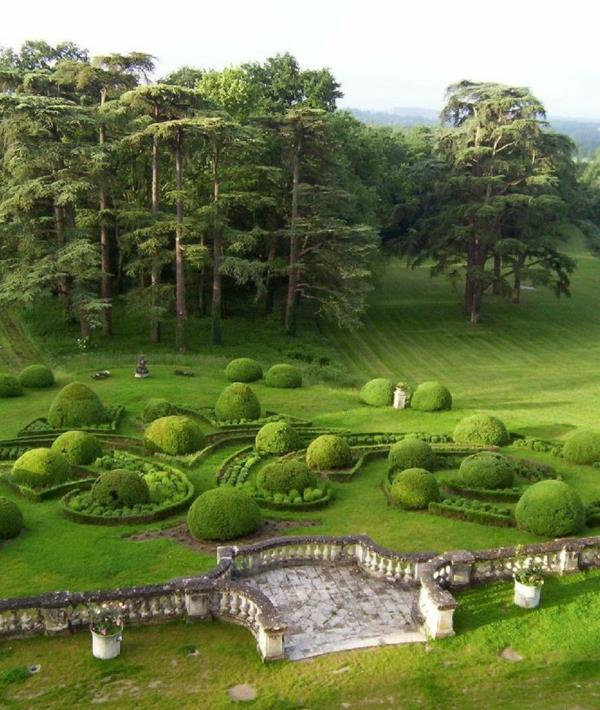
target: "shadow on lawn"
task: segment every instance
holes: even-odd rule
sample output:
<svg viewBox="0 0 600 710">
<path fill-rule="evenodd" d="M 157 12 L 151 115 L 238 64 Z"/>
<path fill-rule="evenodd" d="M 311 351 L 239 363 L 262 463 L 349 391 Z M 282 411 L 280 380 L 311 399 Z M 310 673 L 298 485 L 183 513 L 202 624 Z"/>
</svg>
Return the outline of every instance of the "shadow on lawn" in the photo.
<svg viewBox="0 0 600 710">
<path fill-rule="evenodd" d="M 550 408 L 554 408 L 567 405 L 571 405 L 573 401 L 567 400 L 560 400 L 556 401 L 551 401 L 539 402 L 525 401 L 497 402 L 497 409 L 508 410 L 529 410 Z"/>
</svg>

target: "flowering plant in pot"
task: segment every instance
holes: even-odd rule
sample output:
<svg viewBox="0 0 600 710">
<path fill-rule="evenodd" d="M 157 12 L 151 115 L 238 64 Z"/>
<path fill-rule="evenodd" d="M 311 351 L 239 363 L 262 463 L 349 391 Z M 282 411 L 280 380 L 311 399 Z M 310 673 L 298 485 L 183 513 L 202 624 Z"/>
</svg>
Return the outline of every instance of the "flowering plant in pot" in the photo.
<svg viewBox="0 0 600 710">
<path fill-rule="evenodd" d="M 544 584 L 544 572 L 541 566 L 534 563 L 530 560 L 524 560 L 520 563 L 520 567 L 512 574 L 515 582 L 514 593 L 514 603 L 523 608 L 535 608 L 539 605 L 542 585 Z"/>
<path fill-rule="evenodd" d="M 98 658 L 105 660 L 114 658 L 120 654 L 120 645 L 122 640 L 123 620 L 123 611 L 125 607 L 121 605 L 117 608 L 103 604 L 100 608 L 96 609 L 92 612 L 90 623 L 90 628 L 92 636 L 93 655 Z"/>
</svg>

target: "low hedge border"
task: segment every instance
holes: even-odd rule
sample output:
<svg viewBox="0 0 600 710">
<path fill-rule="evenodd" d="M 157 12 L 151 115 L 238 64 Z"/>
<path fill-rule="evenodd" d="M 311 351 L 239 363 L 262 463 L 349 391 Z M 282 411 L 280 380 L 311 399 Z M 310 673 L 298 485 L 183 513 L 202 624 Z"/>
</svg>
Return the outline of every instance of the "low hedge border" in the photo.
<svg viewBox="0 0 600 710">
<path fill-rule="evenodd" d="M 519 448 L 526 448 L 533 451 L 549 453 L 558 457 L 562 457 L 562 450 L 564 446 L 564 442 L 553 440 L 549 440 L 532 437 L 521 437 L 513 440 L 512 445 Z M 514 437 L 518 435 L 511 434 Z"/>
<path fill-rule="evenodd" d="M 387 448 L 372 448 L 368 450 L 359 451 L 353 450 L 353 454 L 358 452 L 358 457 L 351 469 L 343 470 L 321 471 L 321 475 L 327 479 L 342 482 L 351 482 L 367 462 L 380 458 L 385 458 L 388 453 L 389 447 Z"/>
<path fill-rule="evenodd" d="M 383 432 L 370 432 L 366 433 L 352 433 L 345 437 L 350 446 L 392 444 L 396 443 L 408 437 L 413 437 L 418 438 L 431 444 L 435 443 L 440 444 L 452 443 L 451 436 L 444 434 L 429 434 L 425 432 L 403 432 L 399 433 Z"/>
<path fill-rule="evenodd" d="M 23 454 L 32 447 L 26 446 L 12 446 L 6 447 L 0 446 L 0 460 L 7 461 L 13 461 L 19 458 Z"/>
<path fill-rule="evenodd" d="M 515 527 L 515 522 L 512 516 L 501 515 L 491 512 L 482 511 L 467 509 L 457 504 L 450 503 L 447 499 L 441 502 L 430 502 L 428 506 L 428 512 L 431 514 L 476 523 L 501 527 Z"/>
<path fill-rule="evenodd" d="M 508 489 L 484 489 L 474 488 L 462 485 L 458 482 L 450 481 L 444 481 L 441 486 L 447 494 L 453 495 L 453 494 L 469 498 L 492 502 L 518 502 L 524 490 L 516 487 Z"/>
<path fill-rule="evenodd" d="M 258 503 L 261 508 L 284 511 L 306 511 L 322 509 L 331 503 L 333 499 L 333 494 L 330 489 L 324 497 L 315 501 L 304 502 L 295 504 L 293 503 L 278 503 L 261 497 L 257 495 L 253 496 L 254 500 Z"/>
<path fill-rule="evenodd" d="M 253 446 L 249 452 L 245 448 L 244 455 L 231 457 L 228 459 L 229 464 L 220 474 L 217 480 L 217 485 L 227 485 L 240 486 L 247 482 L 254 468 L 262 461 L 272 456 L 268 454 L 266 455 L 256 451 Z M 239 465 L 241 471 L 235 472 L 236 465 Z"/>
<path fill-rule="evenodd" d="M 238 459 L 243 460 L 249 456 L 254 450 L 253 444 L 244 447 L 233 453 L 222 462 L 215 475 L 216 484 L 220 486 L 222 477 L 226 474 L 229 469 Z"/>
<path fill-rule="evenodd" d="M 175 461 L 186 468 L 192 468 L 199 464 L 220 449 L 232 443 L 238 442 L 247 444 L 254 441 L 254 436 L 246 433 L 237 435 L 221 437 L 210 443 L 198 452 L 191 454 L 180 456 L 173 456 L 161 453 L 156 453 L 155 457 L 169 461 Z"/>
<path fill-rule="evenodd" d="M 105 424 L 100 424 L 78 427 L 80 430 L 95 434 L 101 434 L 110 431 L 117 431 L 122 416 L 125 410 L 124 405 L 113 405 L 106 408 L 110 421 Z M 21 430 L 17 434 L 18 437 L 27 437 L 33 434 L 39 434 L 43 436 L 57 436 L 66 431 L 72 430 L 74 427 L 59 429 L 55 429 L 50 426 L 45 417 L 39 417 L 28 424 Z"/>
<path fill-rule="evenodd" d="M 311 421 L 297 416 L 266 410 L 265 416 L 255 420 L 235 422 L 226 422 L 217 420 L 215 416 L 214 408 L 210 407 L 193 407 L 189 405 L 174 405 L 177 413 L 192 416 L 196 416 L 203 419 L 215 428 L 222 431 L 254 429 L 258 430 L 263 425 L 272 421 L 286 421 L 292 425 L 310 427 L 312 423 Z"/>
<path fill-rule="evenodd" d="M 83 489 L 81 490 L 90 489 L 99 474 L 86 468 L 77 466 L 71 466 L 71 471 L 77 475 L 77 478 L 52 487 L 38 490 L 33 489 L 29 487 L 16 484 L 10 477 L 10 470 L 7 470 L 0 478 L 5 485 L 13 492 L 20 497 L 35 502 L 40 502 L 64 495 L 75 489 Z"/>
</svg>

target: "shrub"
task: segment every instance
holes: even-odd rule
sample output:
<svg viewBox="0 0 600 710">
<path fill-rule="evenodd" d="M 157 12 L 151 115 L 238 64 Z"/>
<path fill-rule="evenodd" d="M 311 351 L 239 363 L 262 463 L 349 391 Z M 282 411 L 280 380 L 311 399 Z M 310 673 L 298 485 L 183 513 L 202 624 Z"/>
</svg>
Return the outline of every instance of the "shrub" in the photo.
<svg viewBox="0 0 600 710">
<path fill-rule="evenodd" d="M 264 467 L 257 476 L 257 483 L 258 487 L 272 493 L 288 494 L 291 490 L 302 491 L 307 488 L 314 488 L 317 484 L 317 479 L 308 469 L 305 463 L 296 459 L 291 460 L 275 462 Z"/>
<path fill-rule="evenodd" d="M 435 462 L 435 455 L 430 445 L 426 442 L 414 437 L 407 437 L 391 446 L 389 453 L 388 459 L 390 466 L 393 470 L 401 470 L 415 468 L 425 469 L 429 471 L 433 470 Z"/>
<path fill-rule="evenodd" d="M 216 420 L 223 421 L 254 420 L 260 418 L 261 413 L 261 409 L 259 401 L 253 390 L 246 384 L 236 382 L 226 387 L 221 394 L 218 399 L 215 406 Z"/>
<path fill-rule="evenodd" d="M 591 431 L 581 430 L 571 434 L 567 440 L 562 450 L 564 458 L 573 463 L 582 464 L 591 464 L 600 461 L 600 433 Z"/>
<path fill-rule="evenodd" d="M 48 417 L 49 424 L 55 429 L 75 428 L 85 426 L 89 426 L 107 421 L 107 413 L 98 395 L 85 384 L 76 381 L 65 386 L 58 394 L 50 406 Z"/>
<path fill-rule="evenodd" d="M 576 491 L 563 481 L 553 480 L 545 480 L 534 484 L 526 489 L 516 506 L 515 515 L 518 526 L 535 534 L 550 537 L 558 537 L 574 534 L 581 530 L 585 523 L 585 509 L 581 499 Z"/>
<path fill-rule="evenodd" d="M 418 385 L 411 399 L 411 408 L 422 411 L 430 411 L 449 410 L 452 406 L 452 396 L 449 390 L 443 385 L 435 381 L 428 381 Z"/>
<path fill-rule="evenodd" d="M 49 448 L 36 448 L 25 452 L 14 464 L 12 470 L 13 479 L 16 483 L 28 486 L 32 488 L 46 488 L 58 485 L 70 479 L 70 467 L 66 457 L 60 453 Z"/>
<path fill-rule="evenodd" d="M 62 434 L 55 440 L 51 446 L 52 450 L 57 451 L 65 456 L 69 463 L 77 465 L 87 465 L 91 464 L 102 455 L 102 448 L 100 443 L 96 437 L 91 434 L 81 431 L 69 431 Z"/>
<path fill-rule="evenodd" d="M 143 477 L 136 472 L 124 469 L 117 469 L 101 473 L 91 489 L 91 499 L 96 504 L 108 507 L 117 508 L 131 507 L 135 505 L 147 503 L 150 499 L 149 487 Z"/>
<path fill-rule="evenodd" d="M 24 368 L 19 375 L 20 384 L 24 387 L 33 388 L 43 388 L 53 386 L 55 382 L 55 379 L 52 370 L 47 366 L 39 364 L 34 364 Z"/>
<path fill-rule="evenodd" d="M 232 382 L 240 382 L 244 383 L 253 382 L 259 380 L 263 377 L 263 371 L 261 366 L 256 360 L 249 358 L 237 358 L 230 362 L 225 369 L 225 374 L 228 380 Z"/>
<path fill-rule="evenodd" d="M 312 441 L 307 450 L 306 455 L 306 461 L 309 468 L 315 470 L 330 470 L 346 468 L 350 467 L 352 463 L 352 453 L 349 445 L 341 436 L 326 434 L 318 437 Z"/>
<path fill-rule="evenodd" d="M 258 432 L 255 441 L 255 447 L 257 451 L 265 453 L 280 455 L 299 449 L 301 445 L 300 437 L 296 430 L 286 422 L 282 421 L 266 423 Z"/>
<path fill-rule="evenodd" d="M 480 452 L 467 457 L 462 462 L 460 466 L 460 475 L 462 480 L 468 487 L 486 489 L 501 489 L 513 487 L 514 481 L 514 470 L 512 462 L 500 454 L 492 452 Z"/>
<path fill-rule="evenodd" d="M 257 503 L 251 498 L 239 489 L 229 486 L 222 486 L 207 491 L 198 497 L 189 509 L 187 519 L 188 526 L 192 536 L 198 539 L 221 540 L 229 540 L 249 534 L 259 529 L 262 521 L 261 511 Z"/>
<path fill-rule="evenodd" d="M 427 508 L 428 504 L 434 501 L 438 501 L 440 497 L 439 485 L 433 474 L 422 468 L 409 468 L 395 475 L 390 492 L 391 501 L 406 509 L 411 509 L 415 510 Z"/>
<path fill-rule="evenodd" d="M 479 414 L 467 417 L 461 420 L 454 429 L 453 438 L 456 443 L 465 444 L 470 444 L 503 446 L 509 443 L 510 437 L 504 423 L 499 419 L 493 416 Z"/>
<path fill-rule="evenodd" d="M 300 388 L 302 385 L 302 373 L 297 367 L 287 364 L 276 364 L 267 371 L 265 381 L 267 386 L 275 388 Z"/>
<path fill-rule="evenodd" d="M 4 497 L 0 497 L 0 540 L 4 540 L 16 537 L 20 532 L 24 525 L 23 517 L 20 509 L 14 502 Z"/>
<path fill-rule="evenodd" d="M 175 414 L 177 409 L 167 400 L 163 398 L 153 398 L 148 400 L 143 410 L 142 417 L 144 423 L 148 424 L 157 419 Z"/>
<path fill-rule="evenodd" d="M 205 437 L 198 423 L 190 417 L 173 415 L 156 419 L 147 426 L 144 435 L 144 445 L 149 452 L 159 452 L 174 455 L 181 455 L 191 453 L 202 449 L 205 444 Z"/>
<path fill-rule="evenodd" d="M 22 386 L 16 377 L 8 374 L 0 374 L 0 398 L 11 398 L 23 395 Z"/>
<path fill-rule="evenodd" d="M 392 406 L 395 387 L 394 383 L 390 380 L 385 378 L 375 378 L 366 383 L 360 391 L 359 397 L 362 402 L 368 405 L 378 407 Z"/>
</svg>

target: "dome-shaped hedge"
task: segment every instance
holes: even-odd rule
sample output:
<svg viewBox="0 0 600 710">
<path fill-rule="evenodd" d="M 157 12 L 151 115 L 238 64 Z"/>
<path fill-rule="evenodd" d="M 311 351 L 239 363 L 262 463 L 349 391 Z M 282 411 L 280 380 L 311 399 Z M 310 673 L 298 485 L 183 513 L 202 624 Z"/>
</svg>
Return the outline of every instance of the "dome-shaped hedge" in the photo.
<svg viewBox="0 0 600 710">
<path fill-rule="evenodd" d="M 50 407 L 48 418 L 49 424 L 55 429 L 75 428 L 102 423 L 107 420 L 107 413 L 98 395 L 84 383 L 74 382 L 65 386 L 57 395 Z"/>
<path fill-rule="evenodd" d="M 255 441 L 255 447 L 258 452 L 280 455 L 299 449 L 301 446 L 300 436 L 292 426 L 284 421 L 266 423 L 258 432 Z"/>
<path fill-rule="evenodd" d="M 456 426 L 453 433 L 453 438 L 456 443 L 467 444 L 502 446 L 507 445 L 510 441 L 510 436 L 503 422 L 496 417 L 489 415 L 477 414 L 462 419 Z"/>
<path fill-rule="evenodd" d="M 57 451 L 65 456 L 69 463 L 77 465 L 88 465 L 93 463 L 98 457 L 102 456 L 102 448 L 100 443 L 96 437 L 86 432 L 73 430 L 63 433 L 55 440 L 51 446 L 52 450 Z"/>
<path fill-rule="evenodd" d="M 148 424 L 159 418 L 169 416 L 176 413 L 176 408 L 167 399 L 161 398 L 150 398 L 144 408 L 142 415 L 143 423 Z"/>
<path fill-rule="evenodd" d="M 262 520 L 260 508 L 254 500 L 237 488 L 230 486 L 223 486 L 207 491 L 197 498 L 188 511 L 187 521 L 190 532 L 195 539 L 222 540 L 228 540 L 240 537 L 254 532 L 260 528 Z"/>
<path fill-rule="evenodd" d="M 255 393 L 247 384 L 236 382 L 226 387 L 218 398 L 215 407 L 216 420 L 223 421 L 255 420 L 261 417 L 261 409 L 259 401 Z"/>
<path fill-rule="evenodd" d="M 160 452 L 172 455 L 181 455 L 191 453 L 202 449 L 205 444 L 205 437 L 198 423 L 190 417 L 173 415 L 157 419 L 149 424 L 144 433 L 144 445 L 149 452 Z"/>
<path fill-rule="evenodd" d="M 338 469 L 349 468 L 352 464 L 352 453 L 349 445 L 341 436 L 325 434 L 318 437 L 309 444 L 306 454 L 306 461 L 309 469 L 322 471 Z"/>
<path fill-rule="evenodd" d="M 150 502 L 150 493 L 148 485 L 142 476 L 134 471 L 122 469 L 116 469 L 103 472 L 94 483 L 91 490 L 91 497 L 93 501 L 100 505 L 115 508 L 131 507 L 135 505 Z"/>
<path fill-rule="evenodd" d="M 395 386 L 391 380 L 384 378 L 375 378 L 366 383 L 360 390 L 359 397 L 362 402 L 370 406 L 381 407 L 391 406 L 393 401 Z"/>
<path fill-rule="evenodd" d="M 527 488 L 518 502 L 515 511 L 516 520 L 519 527 L 535 534 L 550 537 L 560 537 L 574 534 L 580 531 L 585 523 L 585 508 L 579 495 L 572 487 L 562 481 L 554 480 L 543 480 Z"/>
<path fill-rule="evenodd" d="M 418 385 L 411 398 L 411 408 L 417 410 L 430 412 L 434 411 L 447 410 L 452 409 L 452 396 L 449 390 L 445 386 L 438 382 L 434 381 L 428 381 Z"/>
<path fill-rule="evenodd" d="M 225 368 L 225 374 L 228 380 L 232 382 L 240 382 L 244 383 L 253 382 L 261 379 L 263 375 L 263 371 L 261 365 L 254 359 L 244 357 L 232 360 Z"/>
<path fill-rule="evenodd" d="M 439 500 L 440 496 L 439 486 L 437 481 L 433 474 L 426 470 L 421 468 L 409 468 L 399 473 L 394 477 L 390 491 L 390 495 L 392 502 L 397 504 L 406 509 L 425 509 L 430 502 Z"/>
<path fill-rule="evenodd" d="M 480 452 L 465 458 L 461 463 L 459 471 L 463 483 L 468 487 L 486 489 L 495 489 L 510 488 L 514 483 L 514 467 L 510 460 L 498 453 L 490 452 Z"/>
<path fill-rule="evenodd" d="M 45 365 L 39 364 L 33 364 L 24 368 L 19 375 L 20 384 L 24 387 L 31 388 L 46 388 L 54 385 L 55 379 L 52 370 Z"/>
<path fill-rule="evenodd" d="M 582 464 L 591 464 L 596 462 L 600 462 L 600 433 L 584 430 L 580 430 L 572 433 L 567 439 L 563 448 L 563 455 L 565 459 L 573 463 Z"/>
<path fill-rule="evenodd" d="M 315 487 L 317 483 L 317 479 L 308 469 L 305 463 L 296 459 L 291 459 L 286 461 L 281 461 L 275 462 L 264 467 L 259 473 L 257 477 L 257 485 L 259 489 L 263 489 L 272 493 L 279 493 L 286 494 L 293 490 L 301 492 L 308 487 Z"/>
<path fill-rule="evenodd" d="M 401 470 L 413 468 L 421 468 L 432 472 L 435 462 L 435 455 L 430 445 L 426 442 L 414 437 L 407 437 L 392 445 L 389 452 L 388 459 L 390 466 L 393 470 Z"/>
<path fill-rule="evenodd" d="M 9 374 L 0 374 L 0 398 L 11 398 L 23 395 L 22 387 L 17 378 Z"/>
<path fill-rule="evenodd" d="M 297 367 L 287 364 L 276 364 L 269 369 L 266 374 L 265 381 L 267 386 L 275 388 L 300 388 L 302 385 L 302 373 Z"/>
<path fill-rule="evenodd" d="M 26 485 L 32 488 L 46 488 L 62 484 L 70 479 L 70 466 L 65 456 L 60 453 L 49 448 L 36 448 L 25 452 L 13 465 L 12 472 L 13 480 L 18 484 Z"/>
<path fill-rule="evenodd" d="M 14 502 L 4 497 L 0 497 L 0 540 L 4 540 L 13 538 L 17 536 L 23 528 L 24 524 L 22 512 Z"/>
</svg>

